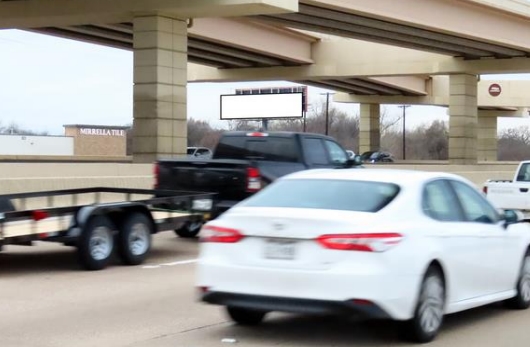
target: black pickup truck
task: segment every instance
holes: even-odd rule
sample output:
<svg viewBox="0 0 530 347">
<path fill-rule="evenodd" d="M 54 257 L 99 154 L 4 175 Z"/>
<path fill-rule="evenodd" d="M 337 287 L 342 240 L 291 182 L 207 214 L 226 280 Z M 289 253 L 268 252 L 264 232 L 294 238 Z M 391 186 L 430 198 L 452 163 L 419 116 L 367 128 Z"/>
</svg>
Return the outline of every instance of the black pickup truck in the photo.
<svg viewBox="0 0 530 347">
<path fill-rule="evenodd" d="M 350 160 L 344 148 L 330 137 L 317 134 L 290 132 L 250 132 L 235 131 L 224 133 L 213 153 L 212 158 L 208 160 L 194 159 L 182 159 L 160 160 L 155 165 L 155 188 L 165 190 L 183 190 L 218 193 L 211 217 L 214 218 L 275 180 L 280 177 L 297 171 L 322 168 L 343 168 L 352 167 L 360 164 L 360 156 Z M 202 223 L 196 222 L 187 224 L 175 232 L 182 237 L 196 237 Z"/>
</svg>

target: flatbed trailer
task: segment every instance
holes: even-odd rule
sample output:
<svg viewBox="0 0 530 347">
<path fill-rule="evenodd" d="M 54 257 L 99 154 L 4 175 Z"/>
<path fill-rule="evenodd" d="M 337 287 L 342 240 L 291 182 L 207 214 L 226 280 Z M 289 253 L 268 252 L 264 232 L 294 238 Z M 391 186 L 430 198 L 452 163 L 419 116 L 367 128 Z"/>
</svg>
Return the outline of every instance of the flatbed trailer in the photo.
<svg viewBox="0 0 530 347">
<path fill-rule="evenodd" d="M 180 229 L 184 224 L 207 220 L 211 212 L 215 194 L 198 192 L 99 187 L 89 188 L 47 191 L 0 195 L 0 247 L 7 245 L 22 245 L 31 246 L 36 241 L 54 242 L 76 247 L 80 264 L 87 270 L 99 270 L 106 267 L 116 252 L 125 264 L 134 265 L 142 263 L 149 253 L 152 235 L 162 231 Z M 31 199 L 39 201 L 46 200 L 42 208 L 25 208 Z M 125 198 L 117 201 L 104 202 L 102 197 L 118 194 Z M 79 203 L 80 200 L 87 200 L 87 195 L 94 197 L 92 202 Z M 62 206 L 56 206 L 59 199 L 63 202 Z M 15 201 L 19 207 L 15 209 Z M 70 200 L 65 205 L 65 199 Z"/>
</svg>

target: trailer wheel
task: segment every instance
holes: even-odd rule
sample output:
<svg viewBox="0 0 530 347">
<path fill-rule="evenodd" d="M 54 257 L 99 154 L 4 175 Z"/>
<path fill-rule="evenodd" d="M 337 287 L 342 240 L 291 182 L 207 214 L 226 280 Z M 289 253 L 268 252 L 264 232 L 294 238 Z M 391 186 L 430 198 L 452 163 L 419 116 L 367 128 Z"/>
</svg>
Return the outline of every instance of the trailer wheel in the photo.
<svg viewBox="0 0 530 347">
<path fill-rule="evenodd" d="M 184 223 L 181 227 L 175 230 L 176 235 L 183 238 L 192 238 L 196 237 L 199 233 L 204 222 L 203 220 L 198 220 L 194 221 L 188 221 Z"/>
<path fill-rule="evenodd" d="M 118 238 L 119 240 L 119 251 L 120 257 L 125 264 L 130 265 L 137 265 L 143 262 L 149 252 L 151 244 L 151 236 L 153 232 L 153 227 L 150 219 L 144 213 L 132 213 L 127 216 L 123 224 Z"/>
<path fill-rule="evenodd" d="M 86 225 L 79 239 L 78 246 L 78 253 L 80 262 L 82 266 L 89 270 L 99 270 L 105 268 L 110 260 L 114 250 L 114 239 L 113 234 L 116 229 L 114 225 L 107 217 L 101 216 L 95 216 L 90 219 Z"/>
</svg>

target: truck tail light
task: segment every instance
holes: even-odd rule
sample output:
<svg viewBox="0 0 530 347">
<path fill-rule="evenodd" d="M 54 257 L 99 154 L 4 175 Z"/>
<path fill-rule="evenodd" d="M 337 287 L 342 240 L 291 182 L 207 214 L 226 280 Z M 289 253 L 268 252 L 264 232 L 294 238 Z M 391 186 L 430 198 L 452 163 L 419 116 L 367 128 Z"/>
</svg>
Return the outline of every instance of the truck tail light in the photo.
<svg viewBox="0 0 530 347">
<path fill-rule="evenodd" d="M 205 225 L 201 231 L 202 236 L 201 237 L 201 242 L 222 243 L 236 243 L 245 237 L 238 230 L 230 228 L 216 226 L 210 225 Z"/>
<path fill-rule="evenodd" d="M 487 194 L 488 192 L 488 188 L 486 185 L 482 187 L 484 188 L 482 189 L 484 194 Z"/>
<path fill-rule="evenodd" d="M 249 167 L 248 169 L 247 167 L 247 192 L 249 192 L 253 193 L 259 191 L 261 188 L 261 175 L 259 169 L 253 167 Z"/>
<path fill-rule="evenodd" d="M 267 133 L 259 132 L 249 132 L 251 133 L 247 133 L 246 136 L 253 137 L 267 137 L 268 135 Z"/>
<path fill-rule="evenodd" d="M 32 217 L 34 221 L 39 221 L 45 219 L 49 217 L 49 215 L 46 211 L 38 210 L 33 210 L 32 213 Z"/>
<path fill-rule="evenodd" d="M 159 163 L 155 163 L 153 168 L 154 180 L 154 188 L 157 189 L 159 188 L 159 184 L 160 168 Z"/>
<path fill-rule="evenodd" d="M 363 234 L 339 234 L 323 235 L 317 238 L 317 242 L 326 248 L 336 250 L 354 251 L 373 252 L 383 252 L 388 250 L 402 241 L 403 237 L 400 233 L 367 233 Z"/>
</svg>

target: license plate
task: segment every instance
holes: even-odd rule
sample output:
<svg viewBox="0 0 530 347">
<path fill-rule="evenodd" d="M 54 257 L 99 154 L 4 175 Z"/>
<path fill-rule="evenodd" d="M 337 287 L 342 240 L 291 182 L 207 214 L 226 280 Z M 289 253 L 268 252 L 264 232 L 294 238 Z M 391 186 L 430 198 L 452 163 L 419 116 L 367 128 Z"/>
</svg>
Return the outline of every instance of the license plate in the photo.
<svg viewBox="0 0 530 347">
<path fill-rule="evenodd" d="M 265 258 L 269 259 L 288 260 L 293 260 L 295 257 L 295 246 L 296 242 L 288 240 L 267 240 L 265 247 Z"/>
</svg>

